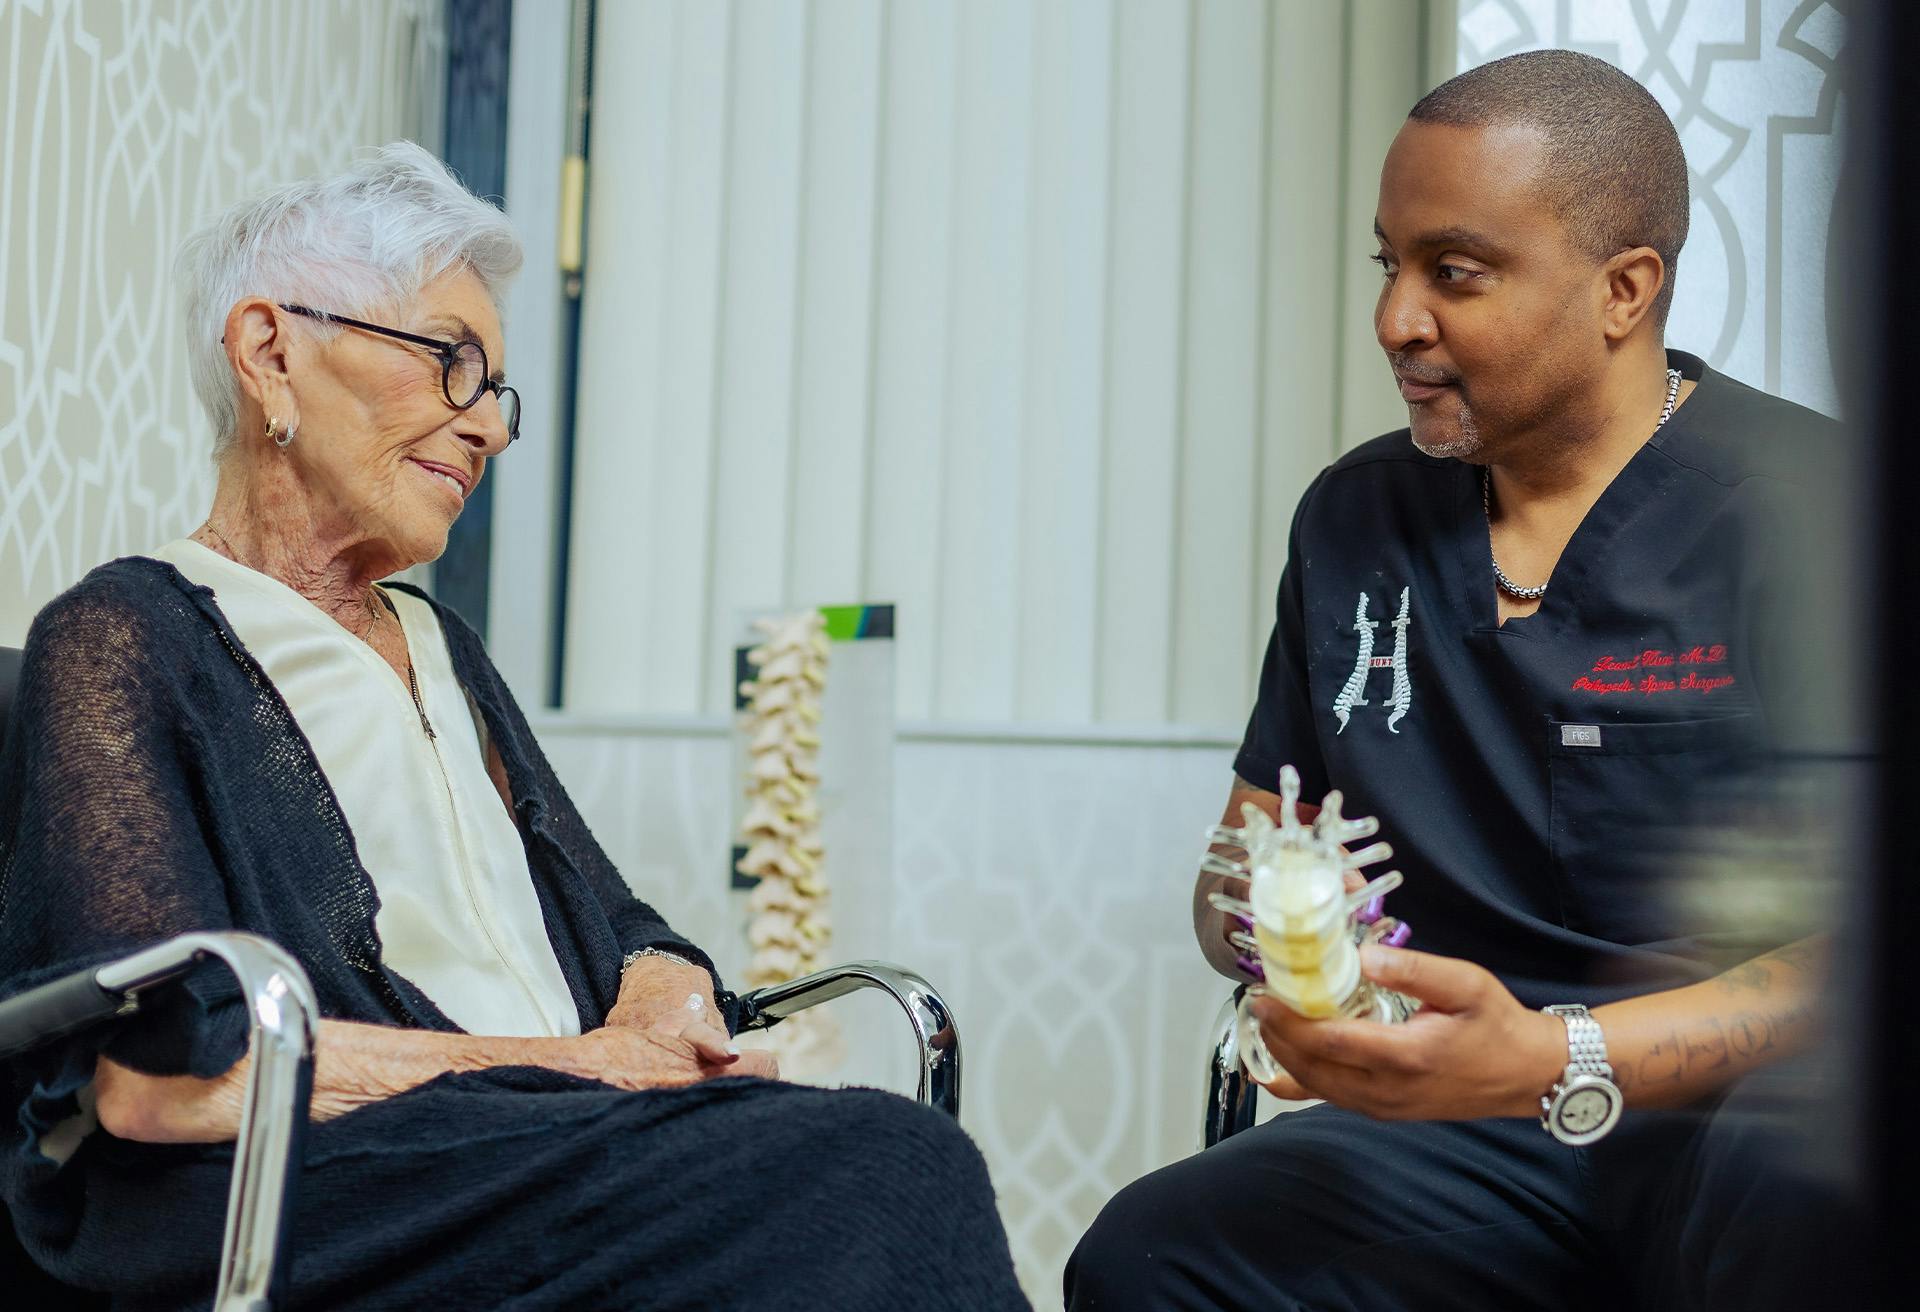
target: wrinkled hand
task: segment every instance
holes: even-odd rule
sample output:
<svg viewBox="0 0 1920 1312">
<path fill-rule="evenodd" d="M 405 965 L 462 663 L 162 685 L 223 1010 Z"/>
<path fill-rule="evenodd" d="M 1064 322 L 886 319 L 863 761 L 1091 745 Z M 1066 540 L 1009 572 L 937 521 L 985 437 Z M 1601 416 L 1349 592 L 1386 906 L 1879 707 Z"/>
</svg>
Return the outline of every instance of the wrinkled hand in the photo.
<svg viewBox="0 0 1920 1312">
<path fill-rule="evenodd" d="M 611 1025 L 581 1035 L 575 1042 L 573 1072 L 627 1090 L 683 1086 L 722 1076 L 752 1076 L 770 1079 L 779 1078 L 773 1054 L 759 1051 L 740 1052 L 704 1006 L 664 1016 L 645 1026 Z"/>
<path fill-rule="evenodd" d="M 1265 1087 L 1281 1099 L 1319 1098 L 1380 1119 L 1471 1119 L 1500 1116 L 1538 1116 L 1540 1099 L 1564 1070 L 1567 1052 L 1564 1027 L 1557 1019 L 1523 1006 L 1487 969 L 1463 960 L 1375 945 L 1361 949 L 1362 971 L 1375 983 L 1422 1000 L 1423 1008 L 1398 1026 L 1362 1020 L 1305 1020 L 1272 996 L 1251 1003 L 1269 1051 L 1288 1074 Z"/>
<path fill-rule="evenodd" d="M 706 970 L 659 957 L 641 957 L 624 971 L 616 1004 L 606 1017 L 606 1025 L 645 1028 L 660 1018 L 673 1015 L 685 1009 L 690 997 L 699 997 L 712 1024 L 720 1024 L 711 977 Z"/>
<path fill-rule="evenodd" d="M 704 1073 L 694 1078 L 736 1075 L 778 1078 L 777 1065 L 770 1053 L 758 1052 L 739 1053 L 727 1033 L 713 995 L 712 978 L 706 970 L 659 957 L 641 957 L 624 972 L 617 1002 L 605 1019 L 606 1029 L 638 1031 L 670 1045 L 687 1045 Z M 654 1083 L 688 1083 L 692 1080 L 654 1081 Z"/>
</svg>

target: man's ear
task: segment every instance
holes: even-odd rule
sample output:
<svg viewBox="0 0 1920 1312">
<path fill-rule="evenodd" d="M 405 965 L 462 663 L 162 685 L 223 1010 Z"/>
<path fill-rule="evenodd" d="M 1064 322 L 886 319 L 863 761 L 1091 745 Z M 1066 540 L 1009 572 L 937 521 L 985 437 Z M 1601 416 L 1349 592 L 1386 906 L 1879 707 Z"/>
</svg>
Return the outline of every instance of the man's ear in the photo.
<svg viewBox="0 0 1920 1312">
<path fill-rule="evenodd" d="M 1602 324 L 1608 342 L 1620 342 L 1630 336 L 1648 315 L 1665 284 L 1667 272 L 1663 259 L 1653 248 L 1641 246 L 1620 252 L 1603 264 L 1600 276 Z"/>
<path fill-rule="evenodd" d="M 299 428 L 298 404 L 291 384 L 289 355 L 293 344 L 288 319 L 270 299 L 252 296 L 235 303 L 227 315 L 223 343 L 227 357 L 244 395 L 258 406 L 264 419 L 279 420 L 288 432 Z"/>
</svg>

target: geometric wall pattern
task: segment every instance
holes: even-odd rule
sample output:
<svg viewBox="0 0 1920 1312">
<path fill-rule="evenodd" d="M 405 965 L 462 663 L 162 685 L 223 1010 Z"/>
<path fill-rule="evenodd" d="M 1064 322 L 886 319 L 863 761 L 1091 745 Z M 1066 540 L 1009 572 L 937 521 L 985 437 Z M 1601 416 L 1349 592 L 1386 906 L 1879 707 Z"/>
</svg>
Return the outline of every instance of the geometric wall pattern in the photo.
<svg viewBox="0 0 1920 1312">
<path fill-rule="evenodd" d="M 1843 152 L 1842 128 L 1847 106 L 1840 55 L 1847 24 L 1836 6 L 1823 0 L 1620 0 L 1572 4 L 1562 0 L 1460 0 L 1457 71 L 1526 49 L 1563 46 L 1604 58 L 1645 84 L 1676 124 L 1689 162 L 1693 206 L 1688 240 L 1680 260 L 1667 339 L 1744 381 L 1831 414 L 1839 411 L 1830 351 L 1826 291 L 1833 266 L 1846 252 L 1836 248 L 1833 214 Z"/>
<path fill-rule="evenodd" d="M 210 433 L 189 383 L 170 264 L 182 238 L 208 216 L 264 186 L 344 165 L 356 149 L 407 136 L 438 147 L 445 54 L 444 0 L 0 0 L 0 645 L 18 645 L 35 610 L 99 562 L 179 536 L 199 522 L 211 500 Z"/>
</svg>

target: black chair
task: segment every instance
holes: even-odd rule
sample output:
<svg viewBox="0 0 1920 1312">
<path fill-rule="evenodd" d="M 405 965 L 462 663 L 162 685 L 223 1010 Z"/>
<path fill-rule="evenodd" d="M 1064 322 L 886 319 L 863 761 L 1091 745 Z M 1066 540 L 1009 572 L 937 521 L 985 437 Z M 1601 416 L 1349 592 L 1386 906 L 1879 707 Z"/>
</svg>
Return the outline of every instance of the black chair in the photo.
<svg viewBox="0 0 1920 1312">
<path fill-rule="evenodd" d="M 143 998 L 183 977 L 201 961 L 215 958 L 233 970 L 250 1002 L 252 1063 L 238 1136 L 214 1312 L 270 1312 L 289 1265 L 300 1147 L 311 1087 L 312 1041 L 319 1014 L 307 979 L 298 962 L 269 941 L 247 933 L 184 934 L 97 969 L 84 970 L 0 1002 L 0 1062 L 103 1021 L 137 1011 Z M 800 1011 L 862 989 L 878 989 L 891 995 L 909 1020 L 919 1053 L 916 1099 L 958 1117 L 962 1051 L 951 1013 L 938 993 L 919 975 L 886 962 L 853 962 L 741 996 L 741 1031 L 763 1030 Z M 0 1289 L 6 1289 L 6 1307 L 86 1312 L 108 1305 L 104 1297 L 60 1286 L 32 1264 L 19 1243 L 10 1219 L 0 1230 Z M 21 653 L 0 647 L 0 744 L 4 744 Z"/>
<path fill-rule="evenodd" d="M 1244 985 L 1235 990 L 1223 1005 L 1214 1023 L 1207 1064 L 1201 1148 L 1210 1148 L 1230 1136 L 1253 1126 L 1256 1118 L 1259 1087 L 1250 1079 L 1240 1061 L 1237 1008 L 1245 989 Z"/>
<path fill-rule="evenodd" d="M 18 650 L 0 647 L 0 742 L 5 742 L 5 734 L 18 677 L 22 654 Z"/>
</svg>

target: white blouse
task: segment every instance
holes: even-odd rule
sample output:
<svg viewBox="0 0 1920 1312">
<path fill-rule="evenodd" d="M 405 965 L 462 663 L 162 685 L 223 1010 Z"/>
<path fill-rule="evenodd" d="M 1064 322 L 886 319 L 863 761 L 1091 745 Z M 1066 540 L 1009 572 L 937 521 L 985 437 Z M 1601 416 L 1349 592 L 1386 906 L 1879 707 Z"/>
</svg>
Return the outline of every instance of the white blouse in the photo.
<svg viewBox="0 0 1920 1312">
<path fill-rule="evenodd" d="M 489 776 L 477 716 L 453 670 L 445 636 L 431 607 L 410 594 L 384 589 L 403 625 L 418 687 L 419 709 L 407 684 L 375 651 L 290 587 L 184 538 L 152 554 L 212 591 L 234 632 L 276 686 L 330 782 L 380 902 L 375 921 L 384 964 L 419 987 L 450 1019 L 470 1033 L 510 1037 L 579 1034 L 578 1013 L 548 937 L 518 829 Z"/>
</svg>

